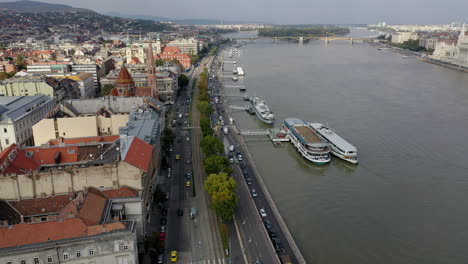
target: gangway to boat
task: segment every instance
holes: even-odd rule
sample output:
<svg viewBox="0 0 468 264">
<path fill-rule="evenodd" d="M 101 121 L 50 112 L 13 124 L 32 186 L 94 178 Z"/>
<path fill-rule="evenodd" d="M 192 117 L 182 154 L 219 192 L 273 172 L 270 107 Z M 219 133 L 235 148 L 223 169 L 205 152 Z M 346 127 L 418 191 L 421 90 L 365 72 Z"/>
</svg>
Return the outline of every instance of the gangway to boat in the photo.
<svg viewBox="0 0 468 264">
<path fill-rule="evenodd" d="M 238 88 L 242 91 L 246 91 L 246 90 L 245 86 L 237 86 L 227 85 L 223 85 L 223 87 L 228 88 Z"/>
<path fill-rule="evenodd" d="M 265 136 L 269 135 L 270 132 L 268 130 L 264 131 L 254 131 L 249 130 L 245 131 L 242 131 L 238 134 L 245 136 Z"/>
<path fill-rule="evenodd" d="M 235 61 L 221 61 L 221 63 L 230 64 L 237 64 L 237 62 Z"/>
<path fill-rule="evenodd" d="M 246 109 L 246 107 L 244 106 L 239 106 L 231 105 L 228 107 L 234 110 L 240 110 L 245 111 Z"/>
</svg>

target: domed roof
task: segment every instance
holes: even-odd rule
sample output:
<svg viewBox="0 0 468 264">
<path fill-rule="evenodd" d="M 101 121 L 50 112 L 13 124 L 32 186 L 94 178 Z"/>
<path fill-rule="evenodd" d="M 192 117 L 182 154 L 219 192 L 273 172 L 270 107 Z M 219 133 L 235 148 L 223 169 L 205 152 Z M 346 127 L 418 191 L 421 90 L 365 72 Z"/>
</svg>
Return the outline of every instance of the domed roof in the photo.
<svg viewBox="0 0 468 264">
<path fill-rule="evenodd" d="M 129 72 L 125 66 L 122 66 L 122 67 L 119 73 L 115 82 L 116 85 L 129 84 L 134 84 L 134 81 L 132 77 Z"/>
</svg>

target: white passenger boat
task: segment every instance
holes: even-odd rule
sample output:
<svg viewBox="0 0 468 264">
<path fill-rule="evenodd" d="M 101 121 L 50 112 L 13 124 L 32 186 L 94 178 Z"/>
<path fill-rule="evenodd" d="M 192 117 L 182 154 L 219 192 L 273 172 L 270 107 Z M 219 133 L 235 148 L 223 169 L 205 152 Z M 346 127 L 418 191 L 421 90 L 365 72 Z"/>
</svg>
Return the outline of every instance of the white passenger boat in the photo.
<svg viewBox="0 0 468 264">
<path fill-rule="evenodd" d="M 263 122 L 267 124 L 273 124 L 274 120 L 274 116 L 273 112 L 269 109 L 265 102 L 265 101 L 258 97 L 251 97 L 250 100 L 252 106 L 258 118 Z"/>
<path fill-rule="evenodd" d="M 316 130 L 321 137 L 330 144 L 332 154 L 340 158 L 353 164 L 357 164 L 358 162 L 357 153 L 357 149 L 352 145 L 338 135 L 328 127 L 320 123 L 310 123 L 309 125 Z"/>
<path fill-rule="evenodd" d="M 325 164 L 330 162 L 331 158 L 330 153 L 330 149 L 329 144 L 322 139 L 312 127 L 301 120 L 296 118 L 287 118 L 284 122 L 282 128 L 287 134 L 290 140 L 302 156 L 308 160 L 316 164 Z"/>
</svg>

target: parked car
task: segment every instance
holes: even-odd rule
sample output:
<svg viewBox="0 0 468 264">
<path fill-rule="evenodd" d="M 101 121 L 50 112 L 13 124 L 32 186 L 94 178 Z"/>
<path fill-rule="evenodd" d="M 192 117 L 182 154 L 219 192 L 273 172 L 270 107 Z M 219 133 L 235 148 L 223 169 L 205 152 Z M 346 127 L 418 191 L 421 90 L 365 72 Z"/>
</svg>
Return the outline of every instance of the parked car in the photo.
<svg viewBox="0 0 468 264">
<path fill-rule="evenodd" d="M 258 193 L 257 193 L 256 189 L 252 189 L 251 192 L 253 198 L 254 198 L 258 197 Z"/>
<path fill-rule="evenodd" d="M 263 217 L 267 217 L 267 216 L 266 212 L 264 208 L 261 208 L 259 211 L 261 216 Z"/>
<path fill-rule="evenodd" d="M 163 215 L 163 216 L 167 215 L 167 209 L 166 208 L 162 208 L 161 211 L 161 215 Z"/>
<path fill-rule="evenodd" d="M 272 241 L 276 251 L 279 252 L 281 252 L 283 249 L 282 243 L 281 243 L 280 239 L 276 238 L 273 238 Z"/>
<path fill-rule="evenodd" d="M 234 163 L 234 159 L 233 158 L 229 158 L 229 161 L 232 165 Z"/>
<path fill-rule="evenodd" d="M 161 225 L 166 225 L 167 223 L 167 219 L 164 217 L 162 217 L 160 221 Z"/>
<path fill-rule="evenodd" d="M 269 236 L 271 239 L 276 238 L 278 237 L 276 232 L 271 229 L 269 229 L 268 232 Z"/>
<path fill-rule="evenodd" d="M 246 178 L 250 177 L 249 176 L 249 174 L 247 170 L 246 169 L 243 173 L 243 176 Z"/>
<path fill-rule="evenodd" d="M 268 229 L 272 229 L 272 224 L 270 220 L 266 220 L 265 219 L 264 224 L 267 230 Z"/>
<path fill-rule="evenodd" d="M 186 181 L 186 187 L 191 187 L 191 181 Z"/>
<path fill-rule="evenodd" d="M 192 177 L 192 176 L 191 172 L 189 172 L 185 174 L 185 176 L 187 179 L 191 179 Z"/>
<path fill-rule="evenodd" d="M 246 169 L 246 165 L 245 164 L 241 162 L 240 165 L 241 170 L 242 169 Z"/>
<path fill-rule="evenodd" d="M 159 264 L 165 263 L 164 262 L 164 256 L 165 255 L 162 254 L 158 255 L 157 262 Z"/>
<path fill-rule="evenodd" d="M 182 216 L 183 214 L 183 209 L 181 208 L 179 208 L 177 213 L 178 213 L 179 216 Z"/>
<path fill-rule="evenodd" d="M 249 186 L 250 184 L 251 186 L 252 182 L 250 178 L 246 178 L 246 182 Z"/>
<path fill-rule="evenodd" d="M 166 226 L 165 225 L 161 225 L 160 229 L 160 233 L 165 233 L 166 231 Z"/>
<path fill-rule="evenodd" d="M 160 241 L 164 241 L 166 237 L 165 234 L 166 233 L 160 233 L 159 235 L 159 239 Z"/>
</svg>

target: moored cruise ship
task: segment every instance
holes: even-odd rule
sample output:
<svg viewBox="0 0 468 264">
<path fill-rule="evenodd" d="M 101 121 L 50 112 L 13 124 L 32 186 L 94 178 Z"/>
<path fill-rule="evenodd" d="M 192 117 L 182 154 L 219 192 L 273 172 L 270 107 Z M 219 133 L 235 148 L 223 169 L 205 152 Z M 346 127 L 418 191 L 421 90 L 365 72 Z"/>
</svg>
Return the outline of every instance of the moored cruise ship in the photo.
<svg viewBox="0 0 468 264">
<path fill-rule="evenodd" d="M 283 129 L 287 134 L 290 140 L 303 157 L 312 162 L 318 164 L 325 164 L 331 161 L 329 144 L 322 139 L 311 126 L 307 124 L 301 120 L 296 118 L 287 118 L 283 124 Z"/>
<path fill-rule="evenodd" d="M 357 164 L 358 162 L 357 153 L 357 149 L 352 145 L 338 135 L 328 127 L 320 123 L 310 123 L 309 125 L 316 130 L 319 135 L 326 141 L 330 144 L 331 152 L 334 155 L 340 158 L 353 164 Z"/>
<path fill-rule="evenodd" d="M 267 124 L 273 124 L 274 120 L 274 115 L 273 113 L 268 107 L 265 103 L 265 101 L 258 97 L 251 97 L 250 100 L 252 106 L 258 118 L 263 122 Z"/>
</svg>

